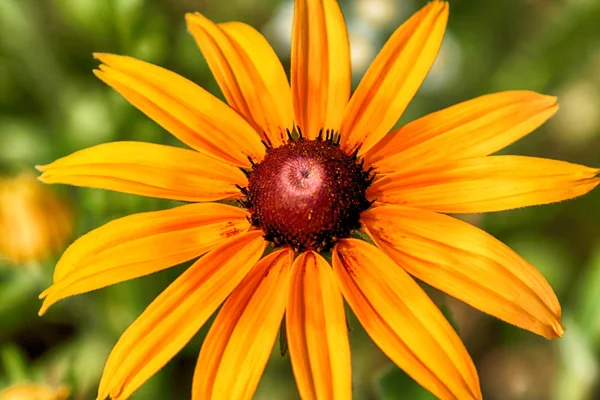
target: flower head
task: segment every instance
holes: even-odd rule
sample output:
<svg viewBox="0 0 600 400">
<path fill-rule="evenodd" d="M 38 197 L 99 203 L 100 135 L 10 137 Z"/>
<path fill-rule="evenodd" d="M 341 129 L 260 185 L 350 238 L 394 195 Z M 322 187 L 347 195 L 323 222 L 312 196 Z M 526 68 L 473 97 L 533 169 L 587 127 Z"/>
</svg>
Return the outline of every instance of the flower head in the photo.
<svg viewBox="0 0 600 400">
<path fill-rule="evenodd" d="M 338 238 L 349 237 L 353 231 L 360 228 L 359 215 L 372 205 L 366 198 L 366 191 L 374 177 L 370 169 L 365 172 L 362 160 L 358 161 L 356 154 L 349 155 L 339 148 L 338 137 L 328 131 L 313 140 L 298 139 L 275 149 L 269 149 L 264 159 L 253 167 L 248 176 L 248 188 L 241 188 L 242 192 L 248 199 L 241 202 L 250 211 L 253 225 L 260 228 L 265 234 L 265 238 L 278 246 L 289 245 L 297 252 L 306 250 L 329 251 Z"/>
<path fill-rule="evenodd" d="M 73 220 L 71 212 L 63 200 L 50 190 L 39 183 L 31 173 L 23 173 L 17 176 L 9 178 L 0 178 L 0 257 L 14 264 L 41 260 L 54 252 L 64 248 L 72 233 L 73 227 Z"/>
<path fill-rule="evenodd" d="M 440 47 L 448 16 L 448 2 L 431 1 L 394 32 L 350 98 L 350 57 L 346 27 L 337 0 L 296 0 L 291 58 L 291 86 L 273 50 L 256 30 L 239 22 L 215 24 L 200 14 L 187 15 L 188 26 L 226 98 L 228 105 L 174 72 L 131 58 L 106 54 L 95 55 L 102 62 L 96 75 L 193 150 L 136 142 L 110 143 L 83 150 L 41 168 L 43 181 L 101 188 L 193 203 L 168 210 L 129 216 L 112 222 L 81 237 L 66 251 L 56 267 L 53 285 L 40 295 L 45 299 L 40 314 L 60 299 L 159 271 L 185 261 L 202 256 L 150 304 L 141 316 L 125 331 L 107 360 L 97 398 L 126 399 L 176 354 L 224 302 L 202 346 L 193 380 L 192 399 L 252 398 L 284 317 L 292 366 L 301 398 L 346 399 L 351 397 L 351 367 L 344 298 L 374 342 L 399 366 L 438 398 L 481 399 L 479 381 L 473 362 L 455 332 L 413 276 L 487 313 L 548 338 L 562 336 L 561 308 L 549 284 L 535 268 L 488 234 L 444 213 L 490 212 L 564 200 L 584 194 L 599 184 L 598 169 L 551 160 L 492 154 L 533 131 L 557 111 L 556 98 L 521 90 L 491 94 L 433 113 L 389 133 L 423 81 Z M 356 230 L 363 230 L 376 245 L 352 237 Z M 220 200 L 238 200 L 242 208 L 222 204 Z M 331 250 L 331 264 L 320 252 Z"/>
</svg>

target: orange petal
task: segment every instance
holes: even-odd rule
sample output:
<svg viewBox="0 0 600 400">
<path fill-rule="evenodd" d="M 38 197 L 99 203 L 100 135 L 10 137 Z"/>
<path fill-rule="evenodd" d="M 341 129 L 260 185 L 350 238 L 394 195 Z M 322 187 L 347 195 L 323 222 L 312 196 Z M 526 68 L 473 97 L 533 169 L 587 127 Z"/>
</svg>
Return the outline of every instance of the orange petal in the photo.
<svg viewBox="0 0 600 400">
<path fill-rule="evenodd" d="M 150 274 L 198 257 L 231 237 L 247 231 L 250 227 L 247 212 L 238 208 L 216 203 L 186 205 L 167 210 L 131 215 L 111 222 L 83 236 L 73 243 L 63 255 L 55 268 L 53 285 L 42 293 L 40 297 L 45 299 L 40 312 L 40 316 L 54 303 L 66 297 L 91 291 L 120 282 Z"/>
<path fill-rule="evenodd" d="M 421 169 L 408 170 L 386 176 L 374 182 L 367 192 L 369 198 L 376 198 L 379 202 L 405 205 L 445 213 L 477 213 L 498 211 L 554 202 L 570 199 L 587 193 L 599 184 L 600 180 L 597 176 L 600 170 L 566 162 L 539 158 L 516 156 L 489 156 L 429 165 Z"/>
<path fill-rule="evenodd" d="M 470 357 L 459 338 L 440 311 L 415 281 L 391 259 L 376 247 L 363 241 L 355 239 L 345 239 L 339 241 L 334 248 L 333 257 L 333 267 L 345 298 L 370 337 L 390 359 L 420 384 L 440 399 L 482 399 L 477 373 Z"/>
<path fill-rule="evenodd" d="M 284 144 L 287 139 L 286 129 L 293 129 L 293 113 L 290 87 L 283 67 L 274 51 L 263 36 L 253 28 L 243 23 L 233 22 L 217 25 L 199 13 L 186 15 L 188 28 L 204 55 L 228 103 L 249 122 L 268 144 L 275 147 Z"/>
<path fill-rule="evenodd" d="M 109 396 L 114 400 L 125 400 L 185 346 L 217 308 L 256 264 L 261 257 L 266 245 L 261 231 L 251 231 L 230 240 L 206 255 L 189 268 L 154 300 L 123 334 L 113 349 L 106 363 L 99 387 L 98 399 L 104 399 Z"/>
<path fill-rule="evenodd" d="M 241 195 L 236 185 L 246 186 L 247 181 L 240 169 L 195 151 L 163 145 L 139 142 L 114 142 L 100 145 L 79 151 L 55 161 L 49 165 L 37 167 L 43 173 L 39 179 L 46 183 L 63 183 L 79 186 L 100 188 L 152 197 L 186 201 L 212 201 Z"/>
<path fill-rule="evenodd" d="M 183 142 L 196 150 L 237 166 L 250 167 L 249 156 L 255 160 L 261 160 L 266 152 L 258 134 L 254 130 L 241 116 L 217 98 L 192 82 L 175 73 L 154 65 L 129 57 L 107 54 L 94 54 L 103 64 L 94 73 L 102 80 L 122 95 L 131 103 Z"/>
<path fill-rule="evenodd" d="M 194 375 L 192 395 L 192 399 L 252 399 L 274 344 L 284 314 L 288 289 L 290 268 L 293 261 L 293 251 L 286 249 L 272 253 L 260 261 L 234 291 L 224 305 L 214 322 L 203 344 Z"/>
<path fill-rule="evenodd" d="M 301 129 L 304 136 L 310 139 L 316 138 L 321 128 L 339 131 L 344 111 L 350 95 L 351 75 L 349 41 L 345 22 L 337 0 L 302 0 L 294 2 L 294 18 L 292 32 L 291 69 L 291 82 L 296 122 Z"/>
<path fill-rule="evenodd" d="M 555 295 L 545 279 L 536 269 L 503 244 L 483 231 L 457 219 L 429 211 L 408 208 L 400 206 L 382 205 L 364 213 L 361 219 L 376 244 L 412 275 L 484 312 L 520 327 L 549 338 L 561 337 L 563 330 L 560 321 L 561 309 Z"/>
<path fill-rule="evenodd" d="M 395 31 L 368 70 L 354 93 L 345 111 L 341 131 L 341 145 L 346 151 L 351 152 L 360 147 L 360 154 L 365 153 L 387 134 L 400 117 L 425 78 L 435 59 L 441 45 L 448 17 L 448 3 L 444 1 L 432 1 L 415 14 Z"/>
<path fill-rule="evenodd" d="M 486 156 L 500 150 L 538 128 L 558 110 L 556 97 L 543 95 L 528 91 L 508 91 L 479 97 L 428 115 L 412 122 L 387 135 L 365 155 L 365 161 L 374 167 L 378 173 L 391 173 L 402 170 L 406 165 L 421 165 L 428 163 Z"/>
<path fill-rule="evenodd" d="M 287 337 L 293 371 L 301 398 L 306 399 L 351 399 L 351 366 L 350 353 L 343 299 L 330 266 L 322 256 L 313 252 L 307 252 L 300 255 L 293 264 L 289 299 L 286 314 Z"/>
</svg>

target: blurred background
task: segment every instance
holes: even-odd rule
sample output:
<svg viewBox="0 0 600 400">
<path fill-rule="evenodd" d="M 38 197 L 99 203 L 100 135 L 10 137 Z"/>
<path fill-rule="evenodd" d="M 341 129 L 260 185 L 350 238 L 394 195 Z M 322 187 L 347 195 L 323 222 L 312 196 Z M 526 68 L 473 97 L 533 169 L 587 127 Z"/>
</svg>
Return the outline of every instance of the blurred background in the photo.
<svg viewBox="0 0 600 400">
<path fill-rule="evenodd" d="M 184 13 L 198 10 L 215 21 L 241 20 L 263 31 L 288 68 L 293 4 L 291 0 L 0 0 L 0 393 L 0 399 L 94 399 L 104 361 L 119 336 L 154 297 L 185 269 L 186 265 L 60 302 L 40 319 L 38 294 L 51 283 L 52 269 L 62 250 L 76 237 L 113 219 L 133 213 L 172 207 L 177 203 L 97 190 L 42 186 L 35 179 L 34 167 L 83 148 L 120 139 L 175 144 L 175 139 L 94 77 L 92 52 L 109 52 L 134 56 L 164 66 L 189 78 L 223 98 L 184 22 Z M 510 147 L 506 152 L 560 159 L 599 167 L 600 155 L 600 3 L 596 0 L 506 0 L 502 1 L 450 0 L 451 12 L 448 30 L 437 62 L 400 123 L 481 94 L 511 89 L 528 89 L 559 96 L 560 112 L 538 131 Z M 432 296 L 448 313 L 478 367 L 486 400 L 571 400 L 600 399 L 600 209 L 600 189 L 582 198 L 553 205 L 465 218 L 508 244 L 542 271 L 560 298 L 567 332 L 561 340 L 549 341 L 501 322 L 431 290 Z M 421 0 L 340 0 L 351 35 L 354 85 L 393 30 L 426 2 Z M 350 317 L 355 399 L 432 399 L 373 346 L 356 320 Z M 195 362 L 206 328 L 172 361 L 134 395 L 138 399 L 189 399 Z M 281 358 L 277 344 L 255 398 L 260 399 L 297 399 L 288 356 Z"/>
</svg>

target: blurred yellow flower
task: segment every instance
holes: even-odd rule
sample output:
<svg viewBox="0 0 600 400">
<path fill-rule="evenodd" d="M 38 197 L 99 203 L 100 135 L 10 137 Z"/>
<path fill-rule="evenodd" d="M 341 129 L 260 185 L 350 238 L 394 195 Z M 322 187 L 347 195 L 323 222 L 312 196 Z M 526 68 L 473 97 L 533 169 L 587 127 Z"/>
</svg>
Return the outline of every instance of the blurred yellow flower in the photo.
<svg viewBox="0 0 600 400">
<path fill-rule="evenodd" d="M 70 238 L 73 230 L 73 220 L 71 212 L 67 205 L 53 192 L 40 183 L 33 174 L 23 173 L 17 176 L 0 178 L 0 257 L 12 263 L 22 263 L 42 260 L 53 252 L 61 250 Z"/>
<path fill-rule="evenodd" d="M 46 384 L 24 383 L 19 383 L 11 386 L 0 392 L 0 400 L 65 400 L 70 396 L 70 391 L 67 386 L 62 385 L 58 387 L 54 387 Z"/>
<path fill-rule="evenodd" d="M 169 70 L 132 58 L 108 54 L 95 55 L 102 62 L 96 75 L 193 150 L 140 142 L 109 143 L 86 149 L 41 167 L 43 182 L 85 186 L 195 203 L 163 211 L 133 215 L 109 223 L 81 237 L 65 253 L 55 268 L 53 285 L 39 296 L 45 299 L 39 314 L 61 299 L 145 275 L 202 256 L 156 298 L 121 337 L 108 358 L 99 387 L 98 399 L 125 400 L 180 351 L 223 303 L 200 351 L 192 387 L 192 399 L 252 399 L 284 317 L 292 367 L 302 399 L 351 399 L 352 375 L 344 298 L 374 342 L 423 387 L 442 399 L 482 399 L 476 366 L 455 331 L 412 275 L 487 313 L 550 339 L 563 335 L 560 304 L 544 277 L 530 264 L 488 234 L 445 213 L 481 213 L 555 202 L 583 195 L 599 184 L 598 169 L 559 161 L 520 156 L 489 156 L 535 130 L 558 110 L 556 98 L 526 91 L 512 91 L 486 95 L 431 114 L 391 131 L 428 73 L 439 51 L 448 18 L 448 2 L 432 1 L 396 30 L 375 59 L 352 96 L 349 39 L 344 18 L 336 0 L 296 0 L 293 26 L 290 83 L 275 53 L 260 33 L 239 21 L 215 24 L 199 13 L 187 15 L 188 28 L 203 53 L 229 105 Z M 360 229 L 374 244 L 352 237 Z M 242 208 L 216 202 L 237 199 Z"/>
</svg>

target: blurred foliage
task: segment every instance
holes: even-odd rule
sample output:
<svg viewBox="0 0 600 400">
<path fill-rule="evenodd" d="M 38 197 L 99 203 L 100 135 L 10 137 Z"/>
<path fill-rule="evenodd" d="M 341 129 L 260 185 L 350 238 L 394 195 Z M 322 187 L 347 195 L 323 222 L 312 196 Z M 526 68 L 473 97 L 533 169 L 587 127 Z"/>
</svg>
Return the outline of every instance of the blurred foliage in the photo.
<svg viewBox="0 0 600 400">
<path fill-rule="evenodd" d="M 179 145 L 176 140 L 93 77 L 91 71 L 97 64 L 90 55 L 98 51 L 130 55 L 173 69 L 223 98 L 202 57 L 185 28 L 184 13 L 198 10 L 216 21 L 242 20 L 263 31 L 289 67 L 291 0 L 0 0 L 0 173 L 9 176 L 89 146 L 115 140 L 135 140 Z M 593 0 L 509 0 L 501 1 L 451 0 L 451 13 L 447 34 L 440 56 L 424 85 L 404 115 L 401 123 L 450 105 L 489 92 L 513 89 L 529 89 L 560 96 L 561 112 L 540 130 L 508 148 L 505 152 L 547 157 L 600 166 L 600 2 Z M 436 292 L 434 297 L 451 311 L 459 332 L 478 367 L 485 398 L 492 400 L 580 400 L 600 398 L 599 381 L 600 333 L 600 215 L 600 190 L 583 198 L 549 206 L 465 218 L 507 243 L 540 269 L 554 287 L 563 307 L 567 332 L 562 340 L 550 342 L 488 317 Z M 38 293 L 49 285 L 56 257 L 18 267 L 0 263 L 0 389 L 19 382 L 70 386 L 73 399 L 93 399 L 106 356 L 120 334 L 146 306 L 185 266 L 60 302 L 44 318 L 37 317 Z M 420 0 L 341 0 L 352 38 L 355 85 L 385 40 L 401 22 L 425 2 Z M 355 399 L 428 399 L 432 398 L 397 368 L 375 347 L 351 315 Z M 132 213 L 171 207 L 176 203 L 96 190 L 63 188 L 76 213 L 76 235 L 82 234 L 110 220 Z M 206 326 L 192 343 L 138 392 L 136 399 L 189 399 L 193 368 Z M 277 347 L 256 395 L 256 399 L 297 399 L 288 358 L 282 359 Z"/>
</svg>

